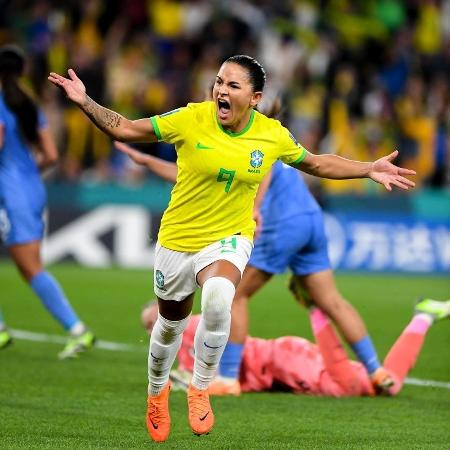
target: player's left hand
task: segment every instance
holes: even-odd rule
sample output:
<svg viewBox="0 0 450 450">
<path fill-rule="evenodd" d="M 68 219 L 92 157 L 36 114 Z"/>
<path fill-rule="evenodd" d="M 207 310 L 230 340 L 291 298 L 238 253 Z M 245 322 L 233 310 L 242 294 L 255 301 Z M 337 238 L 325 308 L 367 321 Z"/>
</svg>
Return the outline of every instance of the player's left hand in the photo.
<svg viewBox="0 0 450 450">
<path fill-rule="evenodd" d="M 396 186 L 402 189 L 407 190 L 415 186 L 414 182 L 405 177 L 405 175 L 414 175 L 417 173 L 413 170 L 399 167 L 391 163 L 397 156 L 399 151 L 394 151 L 392 153 L 373 162 L 368 176 L 373 180 L 383 185 L 388 191 L 392 191 L 392 185 Z"/>
</svg>

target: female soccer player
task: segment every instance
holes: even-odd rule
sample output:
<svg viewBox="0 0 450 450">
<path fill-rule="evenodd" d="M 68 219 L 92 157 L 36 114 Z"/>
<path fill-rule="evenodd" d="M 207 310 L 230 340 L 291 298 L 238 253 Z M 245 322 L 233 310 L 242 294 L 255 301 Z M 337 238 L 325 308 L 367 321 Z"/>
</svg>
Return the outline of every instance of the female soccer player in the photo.
<svg viewBox="0 0 450 450">
<path fill-rule="evenodd" d="M 207 434 L 215 424 L 207 389 L 214 375 L 229 334 L 231 306 L 235 291 L 251 252 L 254 226 L 252 215 L 254 197 L 259 184 L 277 158 L 296 168 L 318 176 L 338 179 L 368 177 L 382 184 L 390 191 L 393 184 L 405 190 L 415 185 L 403 175 L 413 175 L 413 171 L 396 167 L 391 163 L 397 152 L 373 162 L 357 162 L 331 155 L 316 156 L 307 152 L 278 121 L 266 117 L 254 110 L 261 98 L 265 80 L 265 71 L 256 60 L 245 54 L 227 58 L 217 74 L 213 90 L 213 101 L 194 104 L 148 119 L 130 120 L 97 104 L 87 94 L 82 82 L 70 68 L 68 78 L 50 72 L 49 80 L 64 90 L 69 99 L 76 103 L 97 126 L 116 140 L 130 142 L 154 142 L 160 139 L 176 145 L 178 174 L 169 205 L 162 218 L 155 255 L 154 284 L 159 306 L 159 316 L 151 335 L 149 353 L 149 388 L 147 425 L 151 438 L 160 442 L 167 439 L 170 429 L 170 417 L 168 408 L 169 374 L 191 313 L 194 291 L 198 285 L 202 288 L 202 315 L 195 338 L 195 361 L 192 382 L 188 390 L 189 423 L 195 434 Z"/>
<path fill-rule="evenodd" d="M 70 334 L 67 344 L 59 356 L 62 359 L 76 356 L 80 352 L 92 347 L 95 339 L 93 333 L 86 328 L 74 311 L 56 280 L 43 267 L 40 255 L 41 243 L 44 233 L 43 213 L 46 199 L 45 189 L 39 171 L 53 165 L 57 159 L 57 150 L 48 129 L 45 117 L 19 84 L 19 79 L 23 72 L 25 62 L 25 58 L 20 49 L 10 46 L 3 46 L 0 51 L 0 235 L 19 271 L 50 313 Z M 36 152 L 35 158 L 32 151 Z"/>
</svg>

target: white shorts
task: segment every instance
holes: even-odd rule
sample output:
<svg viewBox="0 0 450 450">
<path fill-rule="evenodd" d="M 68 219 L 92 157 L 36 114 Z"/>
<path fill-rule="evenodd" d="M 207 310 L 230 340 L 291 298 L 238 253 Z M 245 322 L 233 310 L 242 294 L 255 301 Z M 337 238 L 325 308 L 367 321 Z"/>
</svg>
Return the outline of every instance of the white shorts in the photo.
<svg viewBox="0 0 450 450">
<path fill-rule="evenodd" d="M 242 274 L 249 259 L 253 245 L 247 238 L 237 235 L 235 235 L 214 243 L 195 253 L 174 251 L 166 248 L 157 242 L 155 250 L 154 279 L 154 291 L 157 296 L 162 299 L 179 301 L 183 300 L 195 291 L 198 286 L 196 278 L 199 271 L 218 260 L 227 260 L 236 266 Z"/>
</svg>

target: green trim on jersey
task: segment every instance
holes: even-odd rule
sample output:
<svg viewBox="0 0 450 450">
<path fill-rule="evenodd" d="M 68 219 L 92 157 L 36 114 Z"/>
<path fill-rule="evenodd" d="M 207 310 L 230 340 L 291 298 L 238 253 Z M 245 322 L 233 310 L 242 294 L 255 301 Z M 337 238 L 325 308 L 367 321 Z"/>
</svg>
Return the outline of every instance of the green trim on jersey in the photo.
<svg viewBox="0 0 450 450">
<path fill-rule="evenodd" d="M 216 115 L 216 120 L 219 127 L 223 132 L 231 137 L 237 137 L 242 135 L 247 132 L 250 128 L 254 120 L 255 112 L 252 108 L 250 118 L 247 124 L 244 128 L 244 129 L 239 132 L 236 133 L 229 130 L 224 129 L 221 124 L 217 117 L 217 112 Z"/>
<path fill-rule="evenodd" d="M 162 138 L 157 122 L 155 117 L 154 116 L 149 118 L 152 124 L 154 132 L 156 136 L 158 141 L 161 141 L 162 139 Z"/>
<path fill-rule="evenodd" d="M 292 163 L 290 164 L 293 165 L 297 164 L 303 161 L 307 155 L 307 151 L 306 149 L 302 147 L 303 152 L 302 153 L 299 158 Z"/>
</svg>

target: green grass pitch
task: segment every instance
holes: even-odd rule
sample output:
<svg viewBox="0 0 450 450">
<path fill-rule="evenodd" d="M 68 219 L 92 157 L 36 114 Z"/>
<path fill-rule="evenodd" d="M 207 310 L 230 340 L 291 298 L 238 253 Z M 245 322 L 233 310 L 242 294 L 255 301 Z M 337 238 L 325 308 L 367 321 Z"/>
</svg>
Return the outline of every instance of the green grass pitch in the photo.
<svg viewBox="0 0 450 450">
<path fill-rule="evenodd" d="M 58 265 L 49 268 L 62 284 L 80 316 L 94 329 L 100 339 L 133 345 L 134 351 L 119 352 L 96 349 L 73 361 L 58 361 L 56 356 L 61 346 L 53 343 L 16 340 L 14 345 L 0 353 L 0 449 L 145 449 L 160 445 L 165 448 L 188 449 L 201 448 L 216 449 L 326 449 L 437 449 L 450 448 L 450 389 L 407 385 L 397 398 L 373 398 L 335 399 L 276 393 L 246 394 L 239 398 L 214 398 L 212 402 L 216 416 L 216 425 L 211 435 L 199 437 L 193 435 L 188 428 L 185 393 L 173 392 L 171 398 L 172 432 L 166 444 L 156 444 L 149 441 L 144 421 L 146 402 L 146 349 L 148 338 L 138 322 L 142 303 L 153 297 L 151 271 L 90 270 L 72 265 Z M 444 277 L 340 274 L 336 277 L 341 291 L 359 310 L 366 322 L 379 353 L 382 358 L 410 318 L 415 297 L 425 295 L 441 299 L 450 298 L 450 281 Z M 254 336 L 271 337 L 297 334 L 312 338 L 305 312 L 292 301 L 286 290 L 286 276 L 275 277 L 251 302 L 251 331 Z M 10 328 L 54 335 L 62 333 L 9 263 L 2 262 L 0 266 L 0 304 Z M 450 382 L 450 320 L 431 327 L 418 363 L 409 376 L 422 379 Z"/>
</svg>

